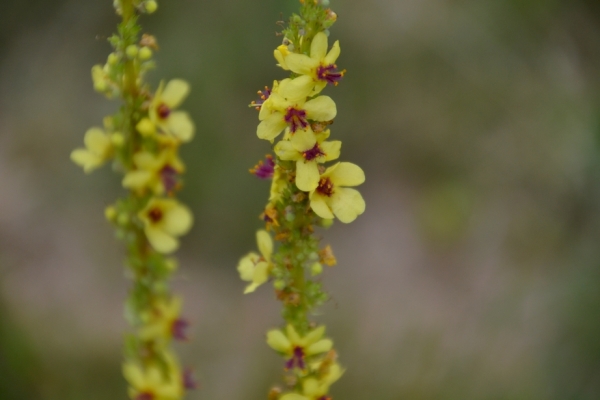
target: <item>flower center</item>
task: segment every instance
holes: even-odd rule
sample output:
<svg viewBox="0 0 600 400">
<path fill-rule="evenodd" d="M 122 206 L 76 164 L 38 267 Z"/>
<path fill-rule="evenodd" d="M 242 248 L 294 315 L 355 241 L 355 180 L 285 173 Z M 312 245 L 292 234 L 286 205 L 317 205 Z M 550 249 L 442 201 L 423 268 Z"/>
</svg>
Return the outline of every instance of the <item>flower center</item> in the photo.
<svg viewBox="0 0 600 400">
<path fill-rule="evenodd" d="M 142 392 L 135 397 L 135 400 L 153 400 L 154 398 L 154 394 L 150 392 Z"/>
<path fill-rule="evenodd" d="M 305 369 L 304 354 L 302 347 L 296 346 L 294 348 L 292 357 L 287 361 L 285 365 L 285 369 L 288 370 L 295 368 L 293 367 L 297 367 L 300 369 Z"/>
<path fill-rule="evenodd" d="M 297 129 L 301 127 L 304 129 L 309 126 L 308 122 L 306 118 L 306 110 L 298 109 L 293 107 L 289 107 L 285 115 L 284 119 L 290 126 L 291 133 L 295 133 Z"/>
<path fill-rule="evenodd" d="M 184 341 L 188 340 L 188 336 L 186 335 L 186 331 L 189 325 L 189 322 L 185 319 L 181 318 L 177 318 L 179 319 L 174 320 L 171 327 L 171 332 L 173 336 L 176 340 L 183 341 Z"/>
<path fill-rule="evenodd" d="M 319 184 L 316 190 L 319 193 L 329 197 L 333 194 L 334 190 L 334 186 L 330 179 L 328 178 L 321 178 L 319 182 Z"/>
<path fill-rule="evenodd" d="M 315 144 L 313 148 L 302 153 L 305 160 L 310 161 L 320 156 L 324 156 L 325 154 L 320 148 L 318 144 Z"/>
<path fill-rule="evenodd" d="M 344 75 L 346 71 L 345 70 L 341 71 L 337 71 L 337 67 L 334 63 L 326 66 L 321 64 L 317 69 L 317 78 L 320 80 L 325 81 L 330 84 L 337 86 L 339 82 Z"/>
<path fill-rule="evenodd" d="M 162 103 L 157 107 L 157 113 L 160 119 L 164 119 L 168 118 L 171 112 L 170 108 L 166 105 L 167 104 Z"/>
<path fill-rule="evenodd" d="M 266 162 L 260 161 L 258 163 L 255 167 L 248 170 L 253 174 L 262 179 L 272 179 L 274 172 L 275 163 L 272 155 L 266 155 Z"/>
<path fill-rule="evenodd" d="M 169 165 L 165 165 L 160 171 L 160 178 L 162 182 L 166 192 L 172 192 L 177 185 L 178 181 L 178 172 L 174 168 Z"/>
<path fill-rule="evenodd" d="M 163 216 L 163 213 L 161 209 L 155 207 L 150 210 L 149 210 L 148 214 L 147 214 L 152 223 L 157 223 L 162 220 Z"/>
</svg>

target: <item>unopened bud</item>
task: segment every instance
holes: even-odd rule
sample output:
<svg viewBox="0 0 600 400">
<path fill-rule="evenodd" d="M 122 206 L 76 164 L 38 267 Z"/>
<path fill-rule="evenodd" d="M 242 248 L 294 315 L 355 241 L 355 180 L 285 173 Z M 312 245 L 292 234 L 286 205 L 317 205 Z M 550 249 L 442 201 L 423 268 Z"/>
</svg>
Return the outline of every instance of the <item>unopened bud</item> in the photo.
<svg viewBox="0 0 600 400">
<path fill-rule="evenodd" d="M 320 275 L 323 271 L 323 268 L 321 264 L 317 262 L 318 263 L 314 263 L 311 267 L 311 275 L 314 276 Z"/>
<path fill-rule="evenodd" d="M 126 48 L 126 53 L 128 57 L 132 59 L 136 57 L 138 55 L 139 49 L 136 45 L 131 45 Z"/>
<path fill-rule="evenodd" d="M 124 143 L 125 139 L 123 135 L 119 132 L 116 132 L 111 134 L 111 140 L 112 144 L 116 147 L 121 147 Z"/>
<path fill-rule="evenodd" d="M 158 6 L 156 1 L 152 0 L 148 0 L 144 5 L 144 7 L 147 13 L 150 14 L 154 13 L 157 9 Z"/>
<path fill-rule="evenodd" d="M 119 60 L 119 56 L 116 53 L 112 52 L 114 53 L 110 53 L 107 60 L 108 64 L 113 66 L 117 64 Z"/>
<path fill-rule="evenodd" d="M 117 212 L 114 206 L 107 206 L 105 210 L 105 218 L 109 221 L 114 221 L 115 217 L 117 216 Z"/>
<path fill-rule="evenodd" d="M 139 51 L 139 56 L 140 60 L 145 61 L 151 58 L 152 56 L 152 51 L 150 48 L 146 47 L 142 47 Z"/>
</svg>

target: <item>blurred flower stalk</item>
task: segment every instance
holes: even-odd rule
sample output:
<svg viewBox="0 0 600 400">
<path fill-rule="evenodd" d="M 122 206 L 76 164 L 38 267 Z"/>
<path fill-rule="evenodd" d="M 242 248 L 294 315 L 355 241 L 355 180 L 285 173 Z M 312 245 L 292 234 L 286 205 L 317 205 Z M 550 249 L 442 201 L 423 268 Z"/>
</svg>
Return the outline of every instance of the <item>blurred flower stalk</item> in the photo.
<svg viewBox="0 0 600 400">
<path fill-rule="evenodd" d="M 250 104 L 259 111 L 258 137 L 273 143 L 280 138 L 273 146 L 274 156 L 270 155 L 249 171 L 262 179 L 272 179 L 269 201 L 261 216 L 266 226 L 257 232 L 258 253 L 252 252 L 241 259 L 237 267 L 242 280 L 249 282 L 244 293 L 252 292 L 271 279 L 278 300 L 282 302 L 285 327 L 267 332 L 267 344 L 284 357 L 284 387 L 273 387 L 269 394 L 269 400 L 329 400 L 329 387 L 343 375 L 343 369 L 338 363 L 332 340 L 325 336 L 325 326 L 319 326 L 311 319 L 315 309 L 328 299 L 319 280 L 324 265 L 333 267 L 337 262 L 329 245 L 322 248 L 314 227 L 329 227 L 335 218 L 346 224 L 354 221 L 365 209 L 365 203 L 360 193 L 351 187 L 362 184 L 366 178 L 361 168 L 349 162 L 337 162 L 329 167 L 324 164 L 340 158 L 341 140 L 330 140 L 330 126 L 337 113 L 336 105 L 332 98 L 321 94 L 326 87 L 338 85 L 346 72 L 337 68 L 336 61 L 341 51 L 338 40 L 329 48 L 329 29 L 337 19 L 327 0 L 301 0 L 301 13 L 292 15 L 282 34 L 284 42 L 273 51 L 280 68 L 290 72 L 290 77 L 273 83 L 272 87 L 258 92 L 260 99 Z"/>
<path fill-rule="evenodd" d="M 138 19 L 143 14 L 156 12 L 157 4 L 155 0 L 114 0 L 114 7 L 123 20 L 118 27 L 118 33 L 108 39 L 113 49 L 105 64 L 92 67 L 94 89 L 111 99 L 118 98 L 123 102 L 117 114 L 105 117 L 103 127 L 91 127 L 84 136 L 85 147 L 71 152 L 71 159 L 88 173 L 112 160 L 114 170 L 123 175 L 122 184 L 129 193 L 105 210 L 106 218 L 116 227 L 117 237 L 126 243 L 127 250 L 126 271 L 133 282 L 126 304 L 126 316 L 135 330 L 126 337 L 123 373 L 129 385 L 129 397 L 134 400 L 177 400 L 183 398 L 185 391 L 195 386 L 189 370 L 183 371 L 177 358 L 171 348 L 173 340 L 187 340 L 186 330 L 188 323 L 181 315 L 182 299 L 172 294 L 169 288 L 170 277 L 177 270 L 177 261 L 169 255 L 179 248 L 179 237 L 188 232 L 192 225 L 193 217 L 189 209 L 174 197 L 182 186 L 181 175 L 186 168 L 178 155 L 179 147 L 192 139 L 195 127 L 187 112 L 176 110 L 189 93 L 189 85 L 183 80 L 164 81 L 154 93 L 144 79 L 145 74 L 154 68 L 153 52 L 159 50 L 156 40 L 152 35 L 142 34 Z"/>
</svg>

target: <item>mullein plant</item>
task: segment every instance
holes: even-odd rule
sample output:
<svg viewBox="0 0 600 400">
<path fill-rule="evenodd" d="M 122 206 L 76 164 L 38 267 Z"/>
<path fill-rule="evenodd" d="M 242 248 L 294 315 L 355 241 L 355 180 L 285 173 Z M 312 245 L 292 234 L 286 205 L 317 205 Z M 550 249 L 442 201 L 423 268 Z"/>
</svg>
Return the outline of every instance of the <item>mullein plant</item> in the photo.
<svg viewBox="0 0 600 400">
<path fill-rule="evenodd" d="M 341 52 L 338 40 L 329 48 L 329 29 L 337 19 L 327 0 L 301 0 L 301 12 L 292 16 L 282 33 L 283 43 L 274 50 L 274 56 L 280 68 L 290 73 L 289 78 L 273 82 L 272 86 L 258 92 L 261 99 L 250 104 L 259 111 L 258 137 L 273 144 L 274 155 L 269 155 L 249 171 L 258 177 L 272 180 L 269 200 L 261 216 L 266 226 L 256 233 L 258 252 L 251 252 L 241 259 L 237 267 L 241 279 L 248 282 L 244 293 L 254 292 L 261 284 L 272 281 L 277 299 L 282 302 L 285 326 L 267 332 L 267 344 L 283 357 L 284 386 L 271 388 L 269 400 L 330 400 L 329 387 L 342 376 L 344 369 L 338 363 L 332 340 L 325 336 L 325 326 L 316 324 L 312 319 L 315 309 L 328 299 L 319 279 L 324 267 L 336 265 L 336 259 L 330 246 L 321 246 L 315 227 L 329 227 L 335 218 L 344 223 L 353 222 L 365 209 L 365 203 L 360 193 L 352 187 L 362 184 L 366 178 L 362 169 L 353 163 L 336 161 L 340 158 L 341 140 L 330 140 L 330 126 L 337 113 L 336 106 L 331 97 L 320 94 L 328 86 L 336 87 L 346 72 L 337 68 L 336 61 Z"/>
<path fill-rule="evenodd" d="M 88 173 L 111 161 L 114 170 L 122 175 L 122 186 L 128 190 L 125 196 L 106 208 L 105 216 L 115 226 L 117 235 L 127 247 L 126 272 L 133 282 L 126 302 L 125 313 L 133 329 L 126 337 L 123 373 L 128 384 L 129 397 L 134 400 L 178 400 L 184 397 L 186 390 L 195 386 L 189 369 L 183 370 L 172 348 L 173 340 L 187 340 L 188 321 L 181 316 L 182 300 L 169 290 L 169 280 L 177 268 L 177 261 L 170 256 L 179 246 L 179 238 L 190 230 L 193 220 L 191 211 L 174 197 L 182 185 L 181 175 L 186 168 L 178 155 L 179 147 L 193 138 L 195 127 L 188 114 L 177 109 L 189 93 L 189 85 L 185 81 L 176 79 L 160 84 L 155 92 L 144 80 L 145 74 L 154 68 L 153 53 L 158 47 L 155 37 L 146 33 L 142 34 L 138 19 L 143 14 L 151 14 L 158 8 L 155 0 L 114 0 L 114 7 L 122 20 L 118 27 L 118 32 L 108 39 L 113 49 L 104 65 L 96 65 L 91 69 L 94 89 L 111 99 L 118 98 L 122 102 L 119 111 L 104 118 L 103 127 L 91 127 L 84 135 L 85 148 L 76 149 L 71 154 L 71 159 Z"/>
</svg>

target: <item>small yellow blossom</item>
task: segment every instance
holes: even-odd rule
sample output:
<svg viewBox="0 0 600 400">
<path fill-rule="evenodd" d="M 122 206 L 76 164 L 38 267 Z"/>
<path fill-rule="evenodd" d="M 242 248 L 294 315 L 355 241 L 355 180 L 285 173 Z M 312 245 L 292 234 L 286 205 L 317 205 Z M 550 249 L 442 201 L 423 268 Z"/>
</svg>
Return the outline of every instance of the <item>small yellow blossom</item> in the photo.
<svg viewBox="0 0 600 400">
<path fill-rule="evenodd" d="M 328 367 L 328 372 L 323 376 L 318 379 L 314 377 L 309 377 L 302 382 L 302 394 L 294 393 L 289 393 L 282 396 L 279 400 L 316 400 L 331 399 L 326 396 L 331 385 L 343 375 L 344 371 L 337 363 L 335 363 Z"/>
<path fill-rule="evenodd" d="M 252 252 L 248 254 L 240 260 L 237 269 L 242 280 L 252 282 L 245 289 L 244 293 L 246 294 L 255 291 L 257 287 L 264 283 L 268 280 L 270 270 L 272 269 L 271 257 L 273 250 L 273 242 L 270 235 L 264 230 L 259 230 L 256 235 L 258 247 L 261 254 L 262 255 Z"/>
<path fill-rule="evenodd" d="M 289 70 L 289 68 L 288 68 L 285 60 L 287 56 L 291 54 L 288 47 L 288 43 L 284 43 L 277 47 L 274 51 L 274 55 L 275 59 L 279 62 L 278 66 L 285 70 Z"/>
<path fill-rule="evenodd" d="M 136 190 L 140 190 L 148 188 L 158 195 L 171 192 L 176 188 L 178 181 L 178 174 L 181 174 L 185 168 L 177 153 L 176 149 L 167 146 L 157 156 L 150 152 L 144 151 L 135 154 L 133 158 L 136 169 L 129 172 L 124 176 L 122 183 L 124 187 Z"/>
<path fill-rule="evenodd" d="M 189 84 L 183 80 L 175 79 L 168 82 L 166 87 L 162 81 L 149 107 L 148 117 L 141 119 L 136 128 L 142 135 L 147 136 L 154 135 L 158 133 L 157 138 L 167 143 L 178 142 L 187 142 L 191 140 L 194 134 L 195 127 L 187 112 L 181 111 L 174 111 L 184 100 L 187 96 L 189 92 Z"/>
<path fill-rule="evenodd" d="M 356 186 L 361 184 L 365 181 L 365 177 L 364 173 L 360 167 L 354 164 L 346 162 L 340 162 L 327 169 L 322 175 L 317 188 L 310 192 L 310 205 L 314 212 L 322 218 L 329 219 L 336 217 L 342 222 L 349 223 L 356 219 L 356 217 L 365 211 L 365 202 L 361 195 L 357 190 L 348 188 L 345 186 Z"/>
<path fill-rule="evenodd" d="M 159 400 L 180 400 L 184 393 L 182 377 L 178 364 L 173 354 L 165 352 L 164 356 L 167 373 L 166 375 L 158 365 L 151 364 L 143 368 L 138 364 L 133 362 L 126 362 L 123 367 L 123 372 L 126 379 L 129 384 L 129 395 L 132 400 L 144 399 Z"/>
<path fill-rule="evenodd" d="M 304 81 L 307 86 L 314 87 L 312 94 L 319 93 L 328 83 L 336 86 L 345 73 L 345 71 L 337 71 L 337 67 L 335 63 L 340 54 L 339 40 L 335 42 L 331 50 L 327 53 L 328 43 L 327 37 L 323 32 L 319 32 L 314 38 L 311 44 L 310 57 L 304 54 L 290 53 L 284 57 L 284 62 L 288 69 L 297 74 L 309 76 L 313 79 Z"/>
<path fill-rule="evenodd" d="M 149 341 L 151 340 L 167 342 L 174 338 L 180 340 L 186 340 L 187 338 L 185 331 L 188 325 L 187 320 L 180 318 L 182 303 L 181 297 L 174 297 L 168 300 L 162 300 L 158 302 L 150 313 L 146 317 L 146 323 L 140 328 L 139 337 L 143 340 Z"/>
<path fill-rule="evenodd" d="M 178 237 L 188 232 L 192 225 L 193 219 L 192 214 L 188 208 L 173 199 L 151 198 L 145 208 L 139 212 L 138 216 L 144 225 L 144 231 L 152 247 L 158 252 L 166 254 L 171 253 L 177 249 L 179 245 Z"/>
<path fill-rule="evenodd" d="M 309 120 L 321 122 L 332 120 L 337 114 L 336 104 L 329 96 L 322 96 L 306 101 L 312 88 L 305 83 L 307 76 L 302 76 L 295 79 L 283 79 L 276 88 L 274 87 L 269 97 L 261 106 L 259 116 L 260 123 L 257 129 L 257 136 L 262 139 L 273 141 L 287 126 L 293 135 L 298 129 L 306 129 L 309 125 Z"/>
<path fill-rule="evenodd" d="M 267 341 L 268 345 L 285 356 L 290 357 L 286 362 L 286 369 L 291 369 L 295 367 L 304 370 L 306 367 L 305 357 L 323 353 L 331 350 L 333 343 L 330 339 L 322 339 L 325 332 L 325 327 L 321 326 L 309 332 L 306 336 L 302 337 L 299 335 L 292 325 L 287 325 L 285 333 L 278 329 L 272 330 L 267 333 Z"/>
<path fill-rule="evenodd" d="M 315 135 L 309 125 L 305 130 L 299 130 L 291 137 L 289 141 L 281 141 L 276 144 L 274 149 L 277 155 L 283 160 L 287 160 L 296 161 L 296 175 L 295 182 L 298 189 L 308 192 L 317 188 L 319 183 L 320 177 L 318 164 L 337 159 L 340 155 L 341 141 L 334 141 L 328 142 L 324 141 L 329 135 L 329 130 L 319 133 L 321 134 Z"/>
<path fill-rule="evenodd" d="M 85 172 L 89 173 L 103 165 L 106 161 L 112 157 L 113 150 L 113 146 L 110 135 L 103 131 L 101 128 L 93 127 L 88 130 L 85 135 L 84 138 L 85 149 L 75 149 L 71 154 L 71 160 L 75 163 L 83 167 Z"/>
</svg>

